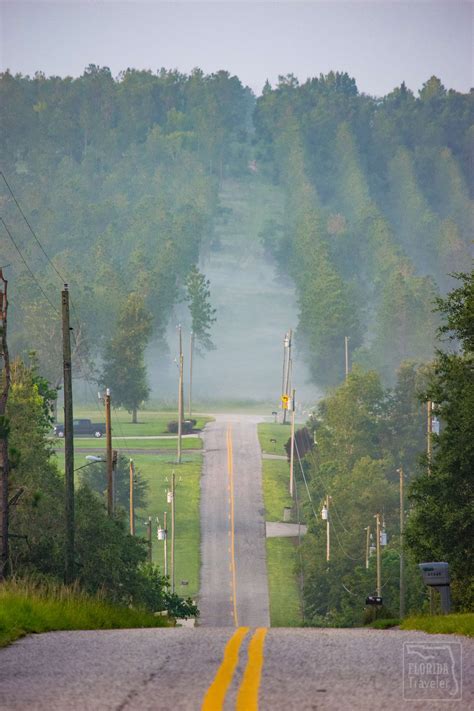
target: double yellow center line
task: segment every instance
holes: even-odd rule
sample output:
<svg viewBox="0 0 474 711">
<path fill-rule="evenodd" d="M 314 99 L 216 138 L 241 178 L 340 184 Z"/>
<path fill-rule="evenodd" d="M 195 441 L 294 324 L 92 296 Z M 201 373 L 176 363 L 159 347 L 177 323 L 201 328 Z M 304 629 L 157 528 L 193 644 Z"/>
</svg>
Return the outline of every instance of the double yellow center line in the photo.
<svg viewBox="0 0 474 711">
<path fill-rule="evenodd" d="M 233 608 L 232 612 L 235 626 L 238 627 L 237 597 L 236 590 L 236 576 L 235 553 L 235 522 L 234 499 L 233 455 L 232 434 L 230 425 L 226 432 L 227 446 L 227 458 L 228 468 L 230 511 L 230 536 L 231 574 L 232 598 Z"/>
<path fill-rule="evenodd" d="M 232 611 L 234 623 L 237 628 L 225 647 L 223 660 L 203 700 L 202 711 L 218 711 L 223 708 L 226 696 L 239 661 L 239 653 L 243 642 L 249 632 L 250 627 L 238 627 L 238 620 L 236 584 L 235 544 L 234 480 L 232 432 L 230 424 L 226 432 L 229 500 L 230 508 L 229 516 L 230 522 L 230 561 L 232 596 Z M 264 658 L 264 645 L 267 628 L 257 628 L 250 640 L 248 647 L 248 661 L 238 691 L 236 703 L 236 711 L 257 711 L 259 690 Z"/>
<path fill-rule="evenodd" d="M 239 652 L 243 641 L 249 631 L 249 627 L 239 627 L 225 646 L 224 657 L 215 677 L 204 698 L 201 711 L 220 711 L 223 707 L 226 695 L 233 678 L 239 659 Z M 236 703 L 236 711 L 257 711 L 259 690 L 264 658 L 264 645 L 267 628 L 258 628 L 250 640 L 248 650 L 248 660 L 238 692 Z"/>
</svg>

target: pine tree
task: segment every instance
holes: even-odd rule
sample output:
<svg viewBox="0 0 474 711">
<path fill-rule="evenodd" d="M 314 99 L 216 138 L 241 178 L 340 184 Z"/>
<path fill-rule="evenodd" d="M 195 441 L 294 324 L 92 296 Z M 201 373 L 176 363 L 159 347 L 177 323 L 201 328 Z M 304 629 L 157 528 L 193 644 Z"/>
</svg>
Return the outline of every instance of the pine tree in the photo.
<svg viewBox="0 0 474 711">
<path fill-rule="evenodd" d="M 144 353 L 152 328 L 152 318 L 150 313 L 146 310 L 143 298 L 135 293 L 130 293 L 126 299 L 117 321 L 114 335 L 107 343 L 104 352 L 104 361 L 101 382 L 111 389 L 114 406 L 124 406 L 132 415 L 132 422 L 137 423 L 137 411 L 142 402 L 147 400 L 150 391 L 147 382 L 146 366 L 144 360 Z"/>
</svg>

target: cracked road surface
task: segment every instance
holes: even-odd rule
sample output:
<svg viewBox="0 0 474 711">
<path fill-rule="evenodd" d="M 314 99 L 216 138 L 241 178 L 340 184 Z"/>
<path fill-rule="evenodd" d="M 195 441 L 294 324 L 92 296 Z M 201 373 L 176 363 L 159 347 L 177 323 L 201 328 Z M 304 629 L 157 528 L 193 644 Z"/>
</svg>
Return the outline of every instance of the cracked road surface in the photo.
<svg viewBox="0 0 474 711">
<path fill-rule="evenodd" d="M 0 652 L 0 708 L 4 711 L 44 710 L 53 711 L 127 710 L 148 711 L 215 711 L 221 708 L 240 711 L 274 711 L 328 709 L 350 711 L 466 709 L 474 708 L 474 640 L 448 635 L 428 635 L 418 632 L 387 631 L 352 629 L 272 629 L 265 631 L 208 627 L 192 629 L 156 629 L 50 633 L 26 638 Z M 408 701 L 403 700 L 403 642 L 415 642 L 424 645 L 460 642 L 463 648 L 463 680 L 462 701 L 431 701 L 421 697 Z"/>
</svg>

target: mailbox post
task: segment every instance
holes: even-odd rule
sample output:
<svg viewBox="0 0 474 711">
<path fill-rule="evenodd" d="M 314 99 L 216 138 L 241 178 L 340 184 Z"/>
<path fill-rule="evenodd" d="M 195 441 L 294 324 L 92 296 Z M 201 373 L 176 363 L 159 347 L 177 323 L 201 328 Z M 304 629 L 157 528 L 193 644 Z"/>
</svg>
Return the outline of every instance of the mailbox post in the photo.
<svg viewBox="0 0 474 711">
<path fill-rule="evenodd" d="M 450 583 L 449 564 L 445 562 L 431 562 L 419 564 L 424 583 L 432 588 L 435 588 L 439 591 L 441 599 L 441 609 L 443 614 L 448 614 L 451 608 L 450 593 Z"/>
</svg>

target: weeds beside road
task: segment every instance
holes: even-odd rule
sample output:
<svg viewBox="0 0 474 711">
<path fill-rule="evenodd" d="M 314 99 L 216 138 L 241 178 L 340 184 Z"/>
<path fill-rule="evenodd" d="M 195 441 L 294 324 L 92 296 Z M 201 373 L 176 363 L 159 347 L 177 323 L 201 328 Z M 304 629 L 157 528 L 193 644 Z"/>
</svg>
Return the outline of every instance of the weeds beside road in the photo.
<svg viewBox="0 0 474 711">
<path fill-rule="evenodd" d="M 98 597 L 91 597 L 75 589 L 53 584 L 42 585 L 12 580 L 0 585 L 0 648 L 29 633 L 37 633 L 60 630 L 84 630 L 126 628 L 165 627 L 169 625 L 167 618 L 160 616 L 156 616 L 149 612 L 108 603 Z"/>
</svg>

